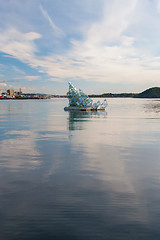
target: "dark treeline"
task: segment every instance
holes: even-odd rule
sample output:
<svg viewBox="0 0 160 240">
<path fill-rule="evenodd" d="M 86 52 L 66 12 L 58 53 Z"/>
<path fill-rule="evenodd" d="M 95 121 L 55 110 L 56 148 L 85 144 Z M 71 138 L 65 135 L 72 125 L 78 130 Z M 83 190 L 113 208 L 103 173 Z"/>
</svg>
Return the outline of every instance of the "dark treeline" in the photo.
<svg viewBox="0 0 160 240">
<path fill-rule="evenodd" d="M 133 93 L 121 93 L 117 94 L 109 93 L 104 93 L 100 95 L 93 94 L 88 96 L 93 98 L 96 97 L 102 98 L 100 97 L 105 98 L 111 98 L 114 97 L 112 98 L 119 97 L 117 98 L 122 97 L 126 97 L 124 98 L 130 97 L 128 98 L 133 97 L 135 97 L 137 95 Z"/>
<path fill-rule="evenodd" d="M 154 88 L 150 88 L 140 93 L 104 93 L 99 95 L 97 94 L 92 94 L 88 96 L 93 98 L 95 97 L 100 98 L 102 97 L 103 98 L 124 98 L 122 97 L 127 98 L 127 97 L 130 98 L 160 98 L 160 87 L 152 87 Z"/>
</svg>

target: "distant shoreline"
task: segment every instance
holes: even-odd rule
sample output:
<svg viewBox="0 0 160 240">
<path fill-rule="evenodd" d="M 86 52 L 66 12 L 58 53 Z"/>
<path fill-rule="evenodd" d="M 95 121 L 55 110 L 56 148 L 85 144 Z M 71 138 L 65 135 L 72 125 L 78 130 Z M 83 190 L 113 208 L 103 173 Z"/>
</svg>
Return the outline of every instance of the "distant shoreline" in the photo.
<svg viewBox="0 0 160 240">
<path fill-rule="evenodd" d="M 112 93 L 94 94 L 89 94 L 88 96 L 92 98 L 160 98 L 160 87 L 152 87 L 140 93 Z M 67 95 L 45 95 L 45 94 L 41 96 L 34 96 L 36 94 L 31 94 L 29 95 L 33 95 L 33 98 L 32 96 L 28 97 L 16 97 L 14 98 L 10 97 L 4 98 L 0 98 L 0 100 L 31 100 L 35 99 L 37 100 L 42 99 L 59 98 L 67 98 Z"/>
</svg>

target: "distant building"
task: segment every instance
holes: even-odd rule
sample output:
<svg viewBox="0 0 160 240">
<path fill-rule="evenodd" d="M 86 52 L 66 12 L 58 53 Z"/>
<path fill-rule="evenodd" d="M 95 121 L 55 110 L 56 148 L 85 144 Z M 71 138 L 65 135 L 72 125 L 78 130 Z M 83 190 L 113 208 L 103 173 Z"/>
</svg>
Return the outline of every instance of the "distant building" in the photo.
<svg viewBox="0 0 160 240">
<path fill-rule="evenodd" d="M 14 92 L 14 96 L 17 97 L 18 96 L 18 92 Z"/>
<path fill-rule="evenodd" d="M 7 94 L 11 97 L 15 96 L 14 95 L 14 89 L 8 89 L 7 92 Z"/>
<path fill-rule="evenodd" d="M 22 94 L 21 87 L 19 91 L 15 91 L 14 94 L 15 97 L 19 97 L 23 95 Z"/>
<path fill-rule="evenodd" d="M 22 91 L 20 87 L 19 92 L 17 92 L 20 97 L 22 95 Z"/>
<path fill-rule="evenodd" d="M 22 93 L 22 91 L 20 87 L 18 94 L 19 93 L 20 96 Z"/>
</svg>

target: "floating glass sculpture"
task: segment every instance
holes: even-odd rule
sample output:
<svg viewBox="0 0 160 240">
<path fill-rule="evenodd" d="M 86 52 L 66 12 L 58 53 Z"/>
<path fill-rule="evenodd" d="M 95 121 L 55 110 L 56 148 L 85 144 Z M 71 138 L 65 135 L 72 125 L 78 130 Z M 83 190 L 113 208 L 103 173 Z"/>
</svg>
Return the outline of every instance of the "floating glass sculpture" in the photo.
<svg viewBox="0 0 160 240">
<path fill-rule="evenodd" d="M 98 110 L 105 110 L 107 103 L 106 98 L 102 104 L 101 104 L 99 100 L 98 102 L 93 104 L 93 100 L 88 97 L 80 88 L 79 91 L 74 87 L 72 83 L 69 82 L 69 91 L 67 92 L 67 96 L 69 100 L 69 107 L 65 107 L 65 110 L 75 110 L 86 111 L 91 110 L 89 111 Z"/>
</svg>

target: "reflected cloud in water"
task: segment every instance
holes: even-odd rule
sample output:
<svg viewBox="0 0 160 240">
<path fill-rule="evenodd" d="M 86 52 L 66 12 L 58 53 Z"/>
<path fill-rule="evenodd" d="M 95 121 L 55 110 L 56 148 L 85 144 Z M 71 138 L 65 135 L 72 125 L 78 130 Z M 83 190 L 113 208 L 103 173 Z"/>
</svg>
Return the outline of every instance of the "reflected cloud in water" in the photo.
<svg viewBox="0 0 160 240">
<path fill-rule="evenodd" d="M 0 165 L 2 167 L 6 167 L 10 169 L 10 171 L 14 171 L 19 169 L 20 168 L 27 168 L 32 169 L 40 165 L 40 163 L 39 158 L 40 154 L 37 150 L 35 140 L 34 142 L 35 137 L 34 133 L 30 131 L 16 131 L 12 130 L 14 131 L 9 131 L 5 133 L 4 138 L 1 142 L 0 147 L 1 156 Z"/>
<path fill-rule="evenodd" d="M 143 102 L 139 105 L 132 100 L 132 103 L 137 107 L 133 109 L 125 104 L 120 106 L 116 113 L 118 115 L 111 116 L 110 110 L 107 118 L 101 118 L 97 121 L 93 116 L 87 113 L 83 114 L 70 114 L 69 123 L 69 130 L 71 130 L 71 142 L 73 151 L 78 151 L 80 149 L 83 154 L 81 165 L 79 163 L 79 168 L 83 176 L 88 175 L 100 180 L 102 184 L 106 185 L 108 195 L 110 188 L 111 194 L 108 198 L 115 199 L 114 206 L 120 208 L 125 208 L 123 215 L 129 220 L 138 221 L 146 224 L 150 222 L 150 219 L 146 199 L 146 192 L 143 188 L 145 184 L 140 185 L 139 182 L 143 182 L 143 179 L 148 179 L 153 170 L 160 169 L 159 161 L 156 159 L 160 152 L 158 145 L 160 138 L 160 128 L 153 127 L 154 121 L 150 123 L 145 119 L 150 116 L 142 112 L 143 106 Z M 145 171 L 138 165 L 143 161 L 144 166 Z M 138 176 L 136 171 L 132 171 L 133 166 L 139 172 Z M 86 130 L 79 132 L 72 132 L 75 130 Z M 154 128 L 157 132 L 157 136 L 154 135 Z M 148 127 L 152 125 L 152 129 Z M 154 160 L 154 167 L 152 164 Z"/>
<path fill-rule="evenodd" d="M 16 102 L 13 107 L 8 107 L 6 102 L 1 107 L 0 119 L 5 119 L 0 128 L 0 150 L 1 154 L 0 165 L 0 176 L 1 216 L 0 239 L 32 239 L 36 240 L 49 239 L 70 239 L 105 240 L 106 236 L 112 239 L 145 239 L 149 240 L 160 234 L 159 223 L 160 179 L 159 175 L 160 167 L 159 159 L 160 151 L 159 145 L 160 139 L 160 130 L 159 119 L 150 119 L 150 114 L 144 110 L 144 104 L 151 104 L 148 100 L 143 101 L 135 99 L 127 100 L 110 99 L 107 112 L 64 112 L 63 108 L 67 104 L 65 99 L 31 102 L 28 108 L 26 102 Z"/>
</svg>

